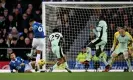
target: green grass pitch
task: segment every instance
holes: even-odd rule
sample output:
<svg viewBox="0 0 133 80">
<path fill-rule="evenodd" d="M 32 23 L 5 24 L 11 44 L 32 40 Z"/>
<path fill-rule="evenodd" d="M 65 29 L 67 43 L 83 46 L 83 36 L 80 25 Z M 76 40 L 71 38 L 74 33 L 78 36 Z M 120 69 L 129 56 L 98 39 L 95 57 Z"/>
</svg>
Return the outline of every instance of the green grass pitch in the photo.
<svg viewBox="0 0 133 80">
<path fill-rule="evenodd" d="M 133 75 L 132 71 L 131 73 L 127 72 L 129 73 L 125 72 L 112 72 L 108 73 L 104 72 L 106 73 L 102 72 L 77 72 L 69 73 L 63 72 L 65 73 L 61 72 L 57 73 L 53 72 L 55 73 L 0 73 L 0 80 L 133 80 Z"/>
</svg>

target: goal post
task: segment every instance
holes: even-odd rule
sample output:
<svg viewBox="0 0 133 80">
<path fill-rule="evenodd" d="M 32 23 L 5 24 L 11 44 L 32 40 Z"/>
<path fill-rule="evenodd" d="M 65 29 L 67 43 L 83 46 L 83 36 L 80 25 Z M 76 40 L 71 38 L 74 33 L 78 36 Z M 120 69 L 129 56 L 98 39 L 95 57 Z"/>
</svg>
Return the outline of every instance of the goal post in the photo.
<svg viewBox="0 0 133 80">
<path fill-rule="evenodd" d="M 116 28 L 120 26 L 125 26 L 123 27 L 129 28 L 133 28 L 132 23 L 133 25 L 133 2 L 43 2 L 42 5 L 42 22 L 44 27 L 45 35 L 48 36 L 51 34 L 53 29 L 55 28 L 59 28 L 60 31 L 63 35 L 65 39 L 65 46 L 63 46 L 65 52 L 67 56 L 68 64 L 70 68 L 70 69 L 74 69 L 81 71 L 79 70 L 83 69 L 82 67 L 77 69 L 78 68 L 75 68 L 76 62 L 76 58 L 78 54 L 91 40 L 95 38 L 94 34 L 90 28 L 92 26 L 96 27 L 98 20 L 97 20 L 100 15 L 103 14 L 106 19 L 106 20 L 108 27 L 108 41 L 105 50 L 105 51 L 109 57 L 110 54 L 109 51 L 112 46 L 113 40 L 113 36 L 116 31 Z M 46 36 L 45 41 L 45 46 L 43 55 L 43 59 L 48 62 L 54 62 L 56 58 L 56 56 L 51 52 L 49 52 L 48 47 L 48 39 Z M 126 65 L 122 55 L 116 60 L 116 61 L 113 66 L 113 70 L 111 71 L 123 71 L 124 68 L 126 68 Z M 90 64 L 89 70 L 92 71 L 93 71 L 94 66 L 93 65 L 93 61 L 91 61 Z M 102 71 L 105 67 L 105 66 L 101 61 L 100 65 L 101 65 L 99 69 Z M 46 65 L 45 68 L 47 69 L 52 66 L 50 65 Z M 95 53 L 95 48 L 92 52 L 92 55 L 96 54 Z M 133 65 L 133 61 L 131 57 L 132 63 Z M 131 32 L 130 29 L 129 30 L 129 32 Z"/>
</svg>

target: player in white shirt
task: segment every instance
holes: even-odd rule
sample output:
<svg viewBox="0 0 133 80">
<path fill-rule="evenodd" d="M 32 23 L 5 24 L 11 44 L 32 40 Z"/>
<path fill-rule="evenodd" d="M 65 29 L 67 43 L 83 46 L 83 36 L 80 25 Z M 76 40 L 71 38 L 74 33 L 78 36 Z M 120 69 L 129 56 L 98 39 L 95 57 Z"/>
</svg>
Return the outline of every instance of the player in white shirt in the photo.
<svg viewBox="0 0 133 80">
<path fill-rule="evenodd" d="M 95 39 L 91 41 L 87 47 L 87 53 L 89 53 L 89 60 L 91 60 L 91 56 L 90 58 L 91 54 L 91 48 L 96 47 L 96 55 L 98 58 L 101 53 L 102 53 L 107 42 L 107 25 L 106 21 L 105 21 L 103 16 L 101 16 L 100 18 L 99 16 L 99 21 L 97 26 L 94 28 L 95 27 L 91 27 L 91 28 L 95 34 L 96 36 L 96 38 Z M 105 60 L 105 58 L 103 62 L 107 62 Z"/>
<path fill-rule="evenodd" d="M 67 62 L 65 56 L 65 55 L 63 51 L 63 47 L 62 49 L 64 42 L 63 36 L 61 33 L 60 34 L 58 29 L 54 29 L 52 34 L 49 36 L 50 46 L 52 51 L 57 57 L 57 61 L 55 65 L 51 68 L 50 69 L 49 73 L 50 72 L 51 72 L 56 68 L 62 64 L 65 64 L 66 65 L 65 69 L 69 72 L 71 73 L 70 68 L 69 70 Z"/>
</svg>

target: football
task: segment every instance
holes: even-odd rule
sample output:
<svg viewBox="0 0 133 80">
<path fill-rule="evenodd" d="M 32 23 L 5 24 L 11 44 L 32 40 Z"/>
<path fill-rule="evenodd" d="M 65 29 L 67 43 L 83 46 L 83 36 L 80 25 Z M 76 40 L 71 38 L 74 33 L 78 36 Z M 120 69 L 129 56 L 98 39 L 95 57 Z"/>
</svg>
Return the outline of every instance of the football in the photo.
<svg viewBox="0 0 133 80">
<path fill-rule="evenodd" d="M 45 64 L 45 61 L 41 59 L 41 60 L 38 61 L 38 63 L 41 67 L 42 66 Z"/>
</svg>

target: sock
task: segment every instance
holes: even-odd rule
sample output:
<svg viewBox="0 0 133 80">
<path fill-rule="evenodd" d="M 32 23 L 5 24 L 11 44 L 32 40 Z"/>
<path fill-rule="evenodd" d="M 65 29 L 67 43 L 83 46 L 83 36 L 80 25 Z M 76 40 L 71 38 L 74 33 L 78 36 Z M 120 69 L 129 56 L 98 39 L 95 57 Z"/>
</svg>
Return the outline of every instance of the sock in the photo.
<svg viewBox="0 0 133 80">
<path fill-rule="evenodd" d="M 89 55 L 87 56 L 87 60 L 90 61 L 91 59 L 91 48 L 89 47 L 85 48 L 88 50 L 86 50 Z"/>
<path fill-rule="evenodd" d="M 68 68 L 68 66 L 67 62 L 63 63 L 65 64 L 66 68 Z"/>
<path fill-rule="evenodd" d="M 59 66 L 57 64 L 58 62 L 52 67 L 53 69 L 53 70 Z"/>
<path fill-rule="evenodd" d="M 31 56 L 34 52 L 34 49 L 31 49 L 31 54 L 30 52 Z"/>
<path fill-rule="evenodd" d="M 102 60 L 106 67 L 108 64 L 108 63 L 104 57 L 102 57 Z"/>
<path fill-rule="evenodd" d="M 127 67 L 128 65 L 129 71 L 133 70 L 131 68 L 131 64 L 130 59 L 126 59 Z"/>
<path fill-rule="evenodd" d="M 114 61 L 114 58 L 112 56 L 108 63 L 111 67 Z"/>
<path fill-rule="evenodd" d="M 38 62 L 40 60 L 41 54 L 37 54 L 36 58 L 36 62 Z"/>
</svg>

